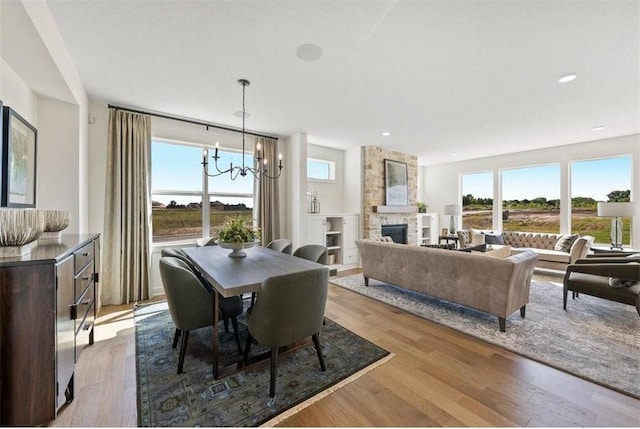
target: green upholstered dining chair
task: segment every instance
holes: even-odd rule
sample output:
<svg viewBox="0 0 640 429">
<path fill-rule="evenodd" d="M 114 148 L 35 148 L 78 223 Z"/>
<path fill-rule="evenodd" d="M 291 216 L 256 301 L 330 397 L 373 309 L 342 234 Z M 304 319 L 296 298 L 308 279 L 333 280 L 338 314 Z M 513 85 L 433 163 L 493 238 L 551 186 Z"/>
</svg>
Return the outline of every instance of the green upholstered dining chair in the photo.
<svg viewBox="0 0 640 429">
<path fill-rule="evenodd" d="M 271 348 L 271 374 L 269 395 L 272 399 L 275 395 L 277 369 L 278 347 L 289 345 L 306 338 L 312 337 L 320 364 L 321 371 L 325 371 L 326 367 L 322 353 L 319 336 L 323 323 L 327 296 L 329 272 L 327 268 L 317 268 L 312 270 L 272 277 L 264 281 L 259 288 L 255 305 L 247 312 L 248 334 L 243 360 L 248 361 L 252 339 L 263 345 Z"/>
<path fill-rule="evenodd" d="M 309 245 L 304 245 L 296 249 L 292 256 L 298 257 L 322 264 L 327 264 L 328 255 L 328 251 L 326 247 L 321 245 L 313 244 L 307 244 Z"/>
<path fill-rule="evenodd" d="M 201 282 L 186 262 L 178 258 L 172 257 L 161 257 L 160 262 L 160 273 L 171 316 L 176 328 L 172 347 L 175 348 L 181 336 L 181 342 L 177 374 L 182 374 L 189 333 L 192 330 L 212 326 L 213 322 L 212 301 L 211 291 Z M 241 297 L 233 297 L 220 300 L 220 319 L 231 319 L 239 353 L 242 354 L 237 317 L 244 311 Z"/>
<path fill-rule="evenodd" d="M 268 243 L 266 247 L 286 254 L 291 255 L 292 249 L 292 244 L 291 240 L 285 239 L 277 239 Z"/>
<path fill-rule="evenodd" d="M 166 248 L 161 250 L 161 257 L 174 257 L 179 259 L 186 263 L 196 276 L 201 283 L 205 286 L 209 293 L 213 293 L 214 289 L 210 284 L 195 267 L 182 248 Z M 231 314 L 236 312 L 236 310 L 232 310 L 240 307 L 242 300 L 242 296 L 225 298 L 219 295 L 220 307 L 222 308 L 229 309 L 229 311 L 223 311 L 224 314 Z M 225 332 L 229 333 L 229 322 L 234 320 L 230 317 L 221 318 L 224 323 Z M 174 342 L 174 348 L 175 348 L 177 340 L 180 335 L 178 330 L 176 339 Z M 235 317 L 236 317 L 243 312 L 241 310 Z"/>
</svg>

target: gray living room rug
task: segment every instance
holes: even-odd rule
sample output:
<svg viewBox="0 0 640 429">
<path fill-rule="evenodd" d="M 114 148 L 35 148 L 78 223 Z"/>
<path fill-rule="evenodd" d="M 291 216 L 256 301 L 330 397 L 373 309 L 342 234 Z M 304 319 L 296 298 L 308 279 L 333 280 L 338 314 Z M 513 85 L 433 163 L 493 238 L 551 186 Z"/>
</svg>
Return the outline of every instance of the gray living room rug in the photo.
<svg viewBox="0 0 640 429">
<path fill-rule="evenodd" d="M 331 278 L 332 283 L 396 307 L 426 319 L 457 330 L 548 365 L 633 396 L 640 399 L 640 319 L 634 307 L 581 294 L 575 301 L 569 296 L 567 311 L 563 310 L 562 284 L 548 281 L 533 281 L 530 290 L 530 301 L 526 308 L 526 318 L 521 318 L 518 310 L 507 318 L 506 333 L 500 332 L 496 316 L 371 279 L 367 288 L 364 284 L 364 277 L 360 274 L 340 278 Z"/>
</svg>

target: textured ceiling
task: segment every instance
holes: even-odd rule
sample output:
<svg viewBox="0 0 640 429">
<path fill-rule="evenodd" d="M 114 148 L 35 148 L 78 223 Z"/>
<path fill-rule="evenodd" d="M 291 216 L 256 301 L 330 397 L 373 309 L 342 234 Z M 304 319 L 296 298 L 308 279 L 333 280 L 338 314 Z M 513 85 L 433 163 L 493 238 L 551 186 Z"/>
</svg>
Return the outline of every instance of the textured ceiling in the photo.
<svg viewBox="0 0 640 429">
<path fill-rule="evenodd" d="M 239 127 L 240 119 L 232 114 L 241 109 L 241 88 L 236 82 L 240 77 L 252 81 L 247 90 L 248 129 L 284 136 L 306 131 L 312 143 L 341 148 L 371 144 L 416 155 L 422 165 L 479 157 L 638 133 L 640 120 L 640 3 L 634 0 L 436 1 L 296 1 L 183 1 L 47 0 L 50 9 L 90 97 L 110 102 Z M 318 44 L 324 55 L 316 62 L 303 62 L 296 57 L 297 46 L 307 43 Z M 574 81 L 560 85 L 556 79 L 570 71 L 579 75 Z M 598 124 L 606 127 L 600 132 L 591 131 Z M 387 138 L 380 135 L 385 129 L 392 133 Z"/>
</svg>

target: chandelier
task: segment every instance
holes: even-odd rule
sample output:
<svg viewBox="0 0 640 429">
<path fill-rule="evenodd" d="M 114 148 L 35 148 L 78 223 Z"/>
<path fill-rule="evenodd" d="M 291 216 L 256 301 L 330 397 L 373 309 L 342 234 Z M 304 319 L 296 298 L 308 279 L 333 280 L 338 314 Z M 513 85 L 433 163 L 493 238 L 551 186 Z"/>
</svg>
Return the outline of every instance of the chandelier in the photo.
<svg viewBox="0 0 640 429">
<path fill-rule="evenodd" d="M 256 156 L 255 154 L 256 167 L 252 167 L 245 165 L 245 120 L 246 116 L 245 103 L 245 89 L 251 83 L 245 79 L 239 79 L 238 82 L 242 87 L 242 166 L 233 166 L 232 162 L 227 169 L 221 169 L 218 165 L 219 156 L 218 153 L 218 142 L 216 142 L 215 151 L 213 157 L 216 172 L 209 174 L 208 167 L 209 163 L 205 156 L 202 163 L 206 175 L 210 177 L 214 177 L 229 173 L 231 180 L 235 180 L 239 176 L 243 177 L 250 173 L 254 175 L 257 180 L 265 178 L 270 179 L 277 179 L 281 174 L 283 168 L 282 161 L 282 154 L 278 155 L 279 160 L 277 174 L 273 175 L 269 175 L 269 167 L 267 159 L 262 156 L 260 142 L 256 146 Z"/>
</svg>

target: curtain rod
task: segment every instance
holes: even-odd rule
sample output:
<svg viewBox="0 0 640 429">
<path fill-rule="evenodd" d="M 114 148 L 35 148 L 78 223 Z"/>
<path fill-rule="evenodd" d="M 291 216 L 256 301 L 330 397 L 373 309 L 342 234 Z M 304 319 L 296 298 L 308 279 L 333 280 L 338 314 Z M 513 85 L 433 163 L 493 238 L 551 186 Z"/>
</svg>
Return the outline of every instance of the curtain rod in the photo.
<svg viewBox="0 0 640 429">
<path fill-rule="evenodd" d="M 113 109 L 126 111 L 134 113 L 145 114 L 166 119 L 184 122 L 202 126 L 215 128 L 235 132 L 242 133 L 242 130 L 230 127 L 188 118 L 179 117 L 163 113 L 159 113 L 137 109 L 108 104 L 108 108 L 113 108 Z M 258 133 L 245 130 L 245 134 L 260 137 L 268 138 L 278 140 L 277 136 Z"/>
</svg>

